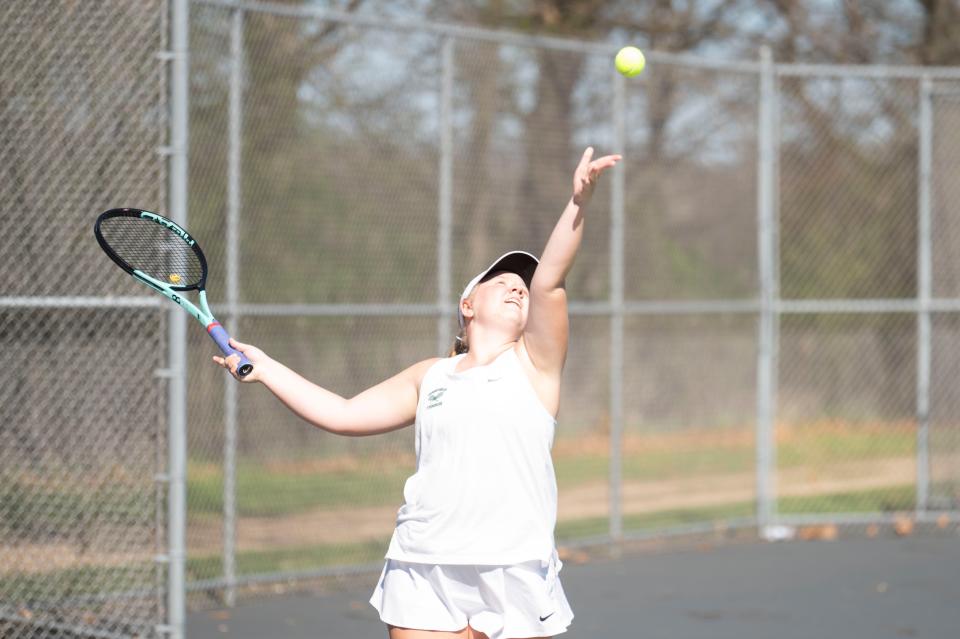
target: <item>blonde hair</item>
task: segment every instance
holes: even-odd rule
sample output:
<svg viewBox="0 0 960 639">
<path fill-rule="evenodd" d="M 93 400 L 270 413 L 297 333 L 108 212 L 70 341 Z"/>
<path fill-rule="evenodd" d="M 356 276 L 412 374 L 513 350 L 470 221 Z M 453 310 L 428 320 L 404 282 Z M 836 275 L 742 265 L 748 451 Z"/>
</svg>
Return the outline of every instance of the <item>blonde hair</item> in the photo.
<svg viewBox="0 0 960 639">
<path fill-rule="evenodd" d="M 463 325 L 456 336 L 447 357 L 452 357 L 469 351 L 469 347 L 466 328 L 469 320 L 465 320 Z M 477 287 L 474 287 L 465 299 L 471 300 L 472 301 Z"/>
<path fill-rule="evenodd" d="M 456 337 L 448 355 L 449 358 L 469 351 L 469 346 L 467 342 L 465 329 L 461 329 L 461 330 Z"/>
</svg>

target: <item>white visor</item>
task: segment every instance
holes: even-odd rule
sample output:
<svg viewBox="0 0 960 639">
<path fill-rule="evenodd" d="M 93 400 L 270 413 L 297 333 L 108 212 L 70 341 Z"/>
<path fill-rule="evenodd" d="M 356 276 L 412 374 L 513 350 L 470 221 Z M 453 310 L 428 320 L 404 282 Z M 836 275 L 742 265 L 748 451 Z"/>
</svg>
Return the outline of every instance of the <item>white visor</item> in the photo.
<svg viewBox="0 0 960 639">
<path fill-rule="evenodd" d="M 483 281 L 486 276 L 494 272 L 503 271 L 515 273 L 521 277 L 529 289 L 533 275 L 539 262 L 538 258 L 526 251 L 510 251 L 497 259 L 486 269 L 473 278 L 464 289 L 458 303 L 458 318 L 460 329 L 464 327 L 465 321 L 460 308 L 462 301 L 468 297 L 476 285 Z"/>
</svg>

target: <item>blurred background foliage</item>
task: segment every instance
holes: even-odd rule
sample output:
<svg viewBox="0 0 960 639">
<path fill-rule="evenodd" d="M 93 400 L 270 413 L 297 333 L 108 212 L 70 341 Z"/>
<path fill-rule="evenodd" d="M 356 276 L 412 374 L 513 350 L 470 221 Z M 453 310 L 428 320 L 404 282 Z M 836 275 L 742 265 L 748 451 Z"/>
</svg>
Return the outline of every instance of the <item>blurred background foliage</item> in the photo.
<svg viewBox="0 0 960 639">
<path fill-rule="evenodd" d="M 627 149 L 611 149 L 610 61 L 575 52 L 456 40 L 453 108 L 454 290 L 493 257 L 513 247 L 539 253 L 569 193 L 571 168 L 585 145 L 626 155 L 627 300 L 754 299 L 758 293 L 756 221 L 757 76 L 655 63 L 628 88 Z M 436 276 L 441 37 L 427 32 L 380 30 L 248 11 L 244 21 L 240 300 L 245 303 L 435 303 Z M 876 78 L 779 76 L 779 286 L 783 299 L 910 298 L 916 294 L 917 82 Z M 658 0 L 653 2 L 576 0 L 438 2 L 419 0 L 306 3 L 287 0 L 273 4 L 302 5 L 408 23 L 428 21 L 587 41 L 634 44 L 648 51 L 718 60 L 757 60 L 759 47 L 768 45 L 778 63 L 953 65 L 960 61 L 960 9 L 950 1 L 824 2 L 817 0 Z M 225 229 L 230 21 L 222 9 L 195 4 L 191 17 L 191 226 L 198 237 L 221 238 Z M 913 340 L 900 339 L 901 318 L 820 315 L 784 318 L 784 328 L 814 335 L 821 330 L 875 343 L 891 370 L 883 396 L 912 411 L 912 386 L 893 373 L 912 359 Z M 608 187 L 596 195 L 582 251 L 567 283 L 572 300 L 603 301 L 609 293 Z M 324 369 L 353 369 L 354 347 L 337 332 L 299 330 L 298 347 L 270 330 L 251 334 L 243 329 L 269 323 L 245 319 L 239 333 L 271 351 L 318 352 Z M 603 403 L 604 390 L 592 367 L 570 368 L 569 381 Z M 215 301 L 223 296 L 224 250 L 215 240 L 207 244 L 213 266 L 210 290 Z M 385 327 L 363 337 L 373 354 L 397 348 L 397 331 Z M 318 380 L 343 393 L 358 391 L 377 380 L 359 373 L 357 378 Z M 957 280 L 956 265 L 938 264 L 938 277 Z M 753 388 L 744 386 L 741 406 L 751 411 Z M 583 420 L 598 408 L 584 400 Z M 752 317 L 739 324 L 752 333 Z"/>
<path fill-rule="evenodd" d="M 382 39 L 395 39 L 388 59 L 344 23 L 298 21 L 263 14 L 244 21 L 248 61 L 245 80 L 242 208 L 267 223 L 282 223 L 292 231 L 279 247 L 253 225 L 245 226 L 244 262 L 255 265 L 243 277 L 247 302 L 269 291 L 270 301 L 358 301 L 358 288 L 368 292 L 368 302 L 428 301 L 433 299 L 431 262 L 420 257 L 433 251 L 438 157 L 435 132 L 412 118 L 435 107 L 439 59 L 436 37 L 382 33 Z M 960 9 L 950 1 L 824 2 L 817 0 L 659 0 L 655 2 L 568 0 L 441 2 L 351 0 L 312 4 L 328 9 L 405 21 L 426 20 L 588 40 L 633 43 L 646 50 L 732 60 L 755 59 L 760 45 L 770 46 L 776 61 L 847 64 L 950 65 L 960 62 Z M 851 90 L 840 81 L 824 89 L 803 78 L 784 78 L 786 134 L 782 142 L 781 225 L 796 235 L 783 245 L 782 290 L 784 297 L 806 297 L 814 288 L 835 297 L 871 297 L 882 269 L 898 264 L 882 297 L 909 297 L 915 288 L 913 226 L 909 217 L 885 213 L 912 209 L 915 190 L 916 135 L 910 120 L 916 103 L 907 87 L 875 89 L 880 99 L 858 118 L 836 118 L 837 106 Z M 470 170 L 486 166 L 505 125 L 516 129 L 509 139 L 518 160 L 506 168 L 521 197 L 516 215 L 502 215 L 501 187 L 494 175 L 456 181 L 457 226 L 466 239 L 462 262 L 476 266 L 491 257 L 490 236 L 517 233 L 543 244 L 568 192 L 572 161 L 584 123 L 577 121 L 587 59 L 580 54 L 534 50 L 536 72 L 514 96 L 504 96 L 508 62 L 495 47 L 468 46 L 458 49 L 456 83 L 471 120 L 456 144 L 457 166 Z M 633 111 L 630 127 L 647 132 L 628 158 L 642 178 L 631 192 L 655 210 L 668 197 L 680 209 L 672 182 L 712 161 L 695 134 L 677 135 L 690 99 L 686 76 L 649 70 L 644 108 Z M 195 55 L 191 102 L 192 222 L 201 236 L 217 237 L 223 224 L 227 79 L 224 57 Z M 683 252 L 673 247 L 664 226 L 679 222 L 646 214 L 641 222 L 649 251 L 664 254 L 675 296 L 750 295 L 753 271 L 719 278 L 714 264 L 751 248 L 727 241 L 724 247 Z M 228 53 L 227 23 L 200 10 L 194 12 L 194 50 Z M 333 250 L 376 257 L 332 269 L 322 256 Z M 396 214 L 420 230 L 397 242 L 396 228 L 380 220 Z M 890 119 L 896 140 L 883 132 L 870 136 L 870 123 L 880 118 Z M 841 205 L 846 229 L 869 228 L 868 233 L 836 234 L 833 221 Z M 605 281 L 583 282 L 583 297 L 603 298 Z M 379 277 L 385 264 L 416 277 L 395 280 Z M 717 192 L 741 176 L 715 172 Z M 711 223 L 702 206 L 685 224 Z M 291 270 L 312 273 L 312 278 L 280 278 Z M 407 171 L 370 170 L 392 164 L 407 166 Z M 663 291 L 648 290 L 642 296 L 663 297 Z"/>
</svg>

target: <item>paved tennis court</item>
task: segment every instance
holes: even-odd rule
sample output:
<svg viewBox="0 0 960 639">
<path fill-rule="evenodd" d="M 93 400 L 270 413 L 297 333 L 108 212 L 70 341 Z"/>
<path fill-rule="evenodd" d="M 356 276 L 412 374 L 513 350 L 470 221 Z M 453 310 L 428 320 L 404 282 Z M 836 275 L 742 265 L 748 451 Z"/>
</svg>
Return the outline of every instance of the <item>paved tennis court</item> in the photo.
<svg viewBox="0 0 960 639">
<path fill-rule="evenodd" d="M 960 636 L 960 537 L 954 536 L 775 543 L 750 543 L 693 549 L 649 551 L 631 555 L 620 560 L 602 559 L 579 565 L 567 562 L 561 578 L 577 617 L 564 639 L 811 639 L 873 639 L 892 638 L 955 639 Z M 370 575 L 369 584 L 329 595 L 302 594 L 244 602 L 233 611 L 215 610 L 193 613 L 188 620 L 188 639 L 234 638 L 239 639 L 385 639 L 386 631 L 366 601 L 377 575 Z"/>
</svg>

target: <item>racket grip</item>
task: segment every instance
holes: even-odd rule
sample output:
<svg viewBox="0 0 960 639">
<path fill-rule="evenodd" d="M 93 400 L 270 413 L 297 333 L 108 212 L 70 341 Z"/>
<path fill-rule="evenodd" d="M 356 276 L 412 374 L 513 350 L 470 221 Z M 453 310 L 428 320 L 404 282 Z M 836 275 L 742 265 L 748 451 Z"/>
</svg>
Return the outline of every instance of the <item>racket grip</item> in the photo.
<svg viewBox="0 0 960 639">
<path fill-rule="evenodd" d="M 237 373 L 239 377 L 244 377 L 250 374 L 253 369 L 253 364 L 240 352 L 229 345 L 230 336 L 222 326 L 216 321 L 207 326 L 208 333 L 218 346 L 225 356 L 236 355 L 240 357 L 240 361 L 237 367 Z"/>
</svg>

